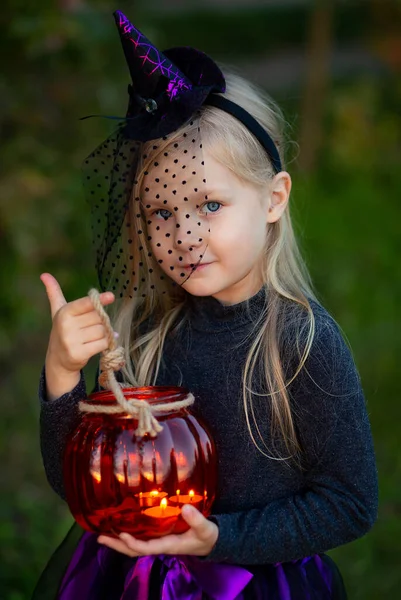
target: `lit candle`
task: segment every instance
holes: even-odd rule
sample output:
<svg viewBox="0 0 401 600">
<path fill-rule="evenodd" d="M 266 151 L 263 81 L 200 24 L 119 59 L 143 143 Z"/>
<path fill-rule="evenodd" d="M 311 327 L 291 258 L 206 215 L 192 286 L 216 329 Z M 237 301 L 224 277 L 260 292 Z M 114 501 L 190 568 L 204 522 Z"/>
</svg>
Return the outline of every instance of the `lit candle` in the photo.
<svg viewBox="0 0 401 600">
<path fill-rule="evenodd" d="M 145 515 L 154 518 L 162 518 L 160 519 L 172 517 L 180 515 L 181 511 L 179 508 L 170 506 L 167 505 L 167 499 L 163 498 L 160 503 L 160 506 L 155 506 L 151 508 L 146 509 L 143 513 Z"/>
<path fill-rule="evenodd" d="M 203 497 L 201 495 L 195 494 L 194 490 L 190 490 L 188 494 L 184 495 L 185 494 L 180 494 L 180 490 L 176 490 L 176 496 L 169 497 L 170 502 L 174 505 L 191 504 L 195 506 L 199 505 L 203 501 Z"/>
<path fill-rule="evenodd" d="M 157 490 L 153 490 L 149 492 L 140 492 L 139 494 L 135 494 L 139 501 L 140 506 L 146 506 L 150 507 L 159 505 L 160 501 L 167 496 L 167 492 L 161 492 Z"/>
</svg>

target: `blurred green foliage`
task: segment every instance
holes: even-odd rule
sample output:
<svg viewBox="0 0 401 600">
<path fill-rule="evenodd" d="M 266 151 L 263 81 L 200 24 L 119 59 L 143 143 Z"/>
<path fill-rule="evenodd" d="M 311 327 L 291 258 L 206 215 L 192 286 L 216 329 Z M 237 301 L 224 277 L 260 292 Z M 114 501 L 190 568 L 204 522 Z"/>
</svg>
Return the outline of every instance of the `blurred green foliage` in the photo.
<svg viewBox="0 0 401 600">
<path fill-rule="evenodd" d="M 9 1 L 13 17 L 2 21 L 0 94 L 2 136 L 0 178 L 0 362 L 2 366 L 2 411 L 0 445 L 3 482 L 0 534 L 0 599 L 21 600 L 28 598 L 43 566 L 71 523 L 67 508 L 50 489 L 45 478 L 39 450 L 37 384 L 45 355 L 50 326 L 49 306 L 39 275 L 46 270 L 58 278 L 68 301 L 86 294 L 97 283 L 91 254 L 89 214 L 83 198 L 79 170 L 82 159 L 113 129 L 109 121 L 100 119 L 78 121 L 81 116 L 96 113 L 118 115 L 125 114 L 128 76 L 110 12 L 117 7 L 106 1 L 90 4 L 79 0 L 45 1 L 24 4 Z M 294 181 L 291 203 L 295 226 L 320 299 L 337 320 L 351 344 L 364 387 L 375 440 L 380 479 L 380 518 L 371 533 L 362 539 L 330 552 L 341 568 L 352 600 L 393 600 L 399 595 L 401 554 L 401 454 L 398 443 L 401 413 L 396 376 L 401 347 L 399 309 L 401 302 L 399 258 L 401 254 L 399 191 L 401 187 L 401 79 L 395 72 L 379 79 L 363 75 L 333 83 L 325 107 L 325 136 L 317 172 L 308 175 L 298 172 L 295 160 L 288 165 Z M 188 43 L 214 53 L 215 58 L 238 57 L 285 46 L 303 44 L 307 19 L 299 7 L 284 14 L 287 27 L 276 27 L 279 14 L 254 11 L 229 13 L 153 14 L 151 10 L 120 1 L 120 7 L 161 47 Z M 339 42 L 368 40 L 374 27 L 359 4 L 344 18 L 343 2 L 336 12 L 336 35 Z M 293 125 L 293 134 L 296 139 L 301 90 L 277 97 Z M 95 364 L 87 366 L 88 387 L 92 385 Z M 239 30 L 247 44 L 239 44 Z"/>
</svg>

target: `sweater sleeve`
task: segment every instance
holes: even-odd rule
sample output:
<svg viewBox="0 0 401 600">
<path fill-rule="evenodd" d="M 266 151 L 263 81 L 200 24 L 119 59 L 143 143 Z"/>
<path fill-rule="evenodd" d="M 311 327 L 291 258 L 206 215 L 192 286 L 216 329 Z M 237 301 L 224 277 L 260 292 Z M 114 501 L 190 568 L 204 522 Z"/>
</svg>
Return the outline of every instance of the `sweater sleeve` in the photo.
<svg viewBox="0 0 401 600">
<path fill-rule="evenodd" d="M 319 324 L 317 319 L 315 336 L 305 368 L 289 387 L 295 423 L 309 466 L 305 475 L 303 488 L 296 493 L 276 500 L 263 507 L 230 514 L 218 514 L 208 517 L 219 526 L 219 535 L 216 545 L 204 561 L 256 564 L 284 562 L 323 552 L 352 541 L 366 534 L 377 518 L 378 500 L 378 483 L 374 448 L 364 394 L 352 356 L 335 321 L 330 317 Z"/>
<path fill-rule="evenodd" d="M 71 391 L 52 401 L 48 400 L 46 392 L 46 377 L 45 366 L 43 366 L 39 383 L 40 417 L 40 444 L 43 463 L 48 482 L 55 492 L 65 501 L 65 494 L 63 480 L 63 460 L 66 438 L 78 425 L 80 418 L 78 407 L 78 403 L 87 396 L 84 372 L 82 370 L 80 380 Z M 96 385 L 93 391 L 98 390 Z"/>
</svg>

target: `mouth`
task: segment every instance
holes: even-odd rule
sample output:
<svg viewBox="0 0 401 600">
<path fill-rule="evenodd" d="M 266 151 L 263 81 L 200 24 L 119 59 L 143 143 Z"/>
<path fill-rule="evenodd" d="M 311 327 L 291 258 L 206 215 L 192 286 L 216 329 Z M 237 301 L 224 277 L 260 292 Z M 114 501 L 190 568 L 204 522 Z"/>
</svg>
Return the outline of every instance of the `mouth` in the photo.
<svg viewBox="0 0 401 600">
<path fill-rule="evenodd" d="M 181 265 L 181 267 L 185 272 L 199 271 L 204 269 L 213 263 L 201 263 L 198 265 L 193 264 L 187 265 Z"/>
</svg>

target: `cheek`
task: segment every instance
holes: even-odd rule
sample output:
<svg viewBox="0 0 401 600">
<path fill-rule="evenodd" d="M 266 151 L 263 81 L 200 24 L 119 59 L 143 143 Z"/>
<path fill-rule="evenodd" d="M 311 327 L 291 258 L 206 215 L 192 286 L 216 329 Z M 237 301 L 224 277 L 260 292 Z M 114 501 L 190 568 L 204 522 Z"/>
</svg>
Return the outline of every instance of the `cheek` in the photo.
<svg viewBox="0 0 401 600">
<path fill-rule="evenodd" d="M 148 224 L 147 233 L 151 239 L 149 240 L 150 248 L 154 255 L 158 258 L 163 258 L 164 256 L 168 256 L 168 250 L 172 249 L 174 242 L 173 237 L 174 233 L 171 226 L 163 220 L 158 220 L 149 225 Z"/>
<path fill-rule="evenodd" d="M 177 253 L 173 248 L 174 241 L 173 243 L 172 235 L 167 227 L 163 232 L 161 227 L 159 231 L 158 230 L 154 236 L 149 230 L 148 233 L 152 238 L 149 242 L 151 251 L 155 261 L 166 276 L 178 283 L 182 283 L 183 279 L 182 275 L 183 271 L 179 268 L 179 261 L 177 258 Z M 169 233 L 169 238 L 165 235 Z"/>
<path fill-rule="evenodd" d="M 216 251 L 228 258 L 232 256 L 236 258 L 242 258 L 245 262 L 251 256 L 262 249 L 266 238 L 266 224 L 264 219 L 264 215 L 258 213 L 254 219 L 249 213 L 235 215 L 215 226 L 211 230 L 211 236 L 212 244 Z"/>
</svg>

